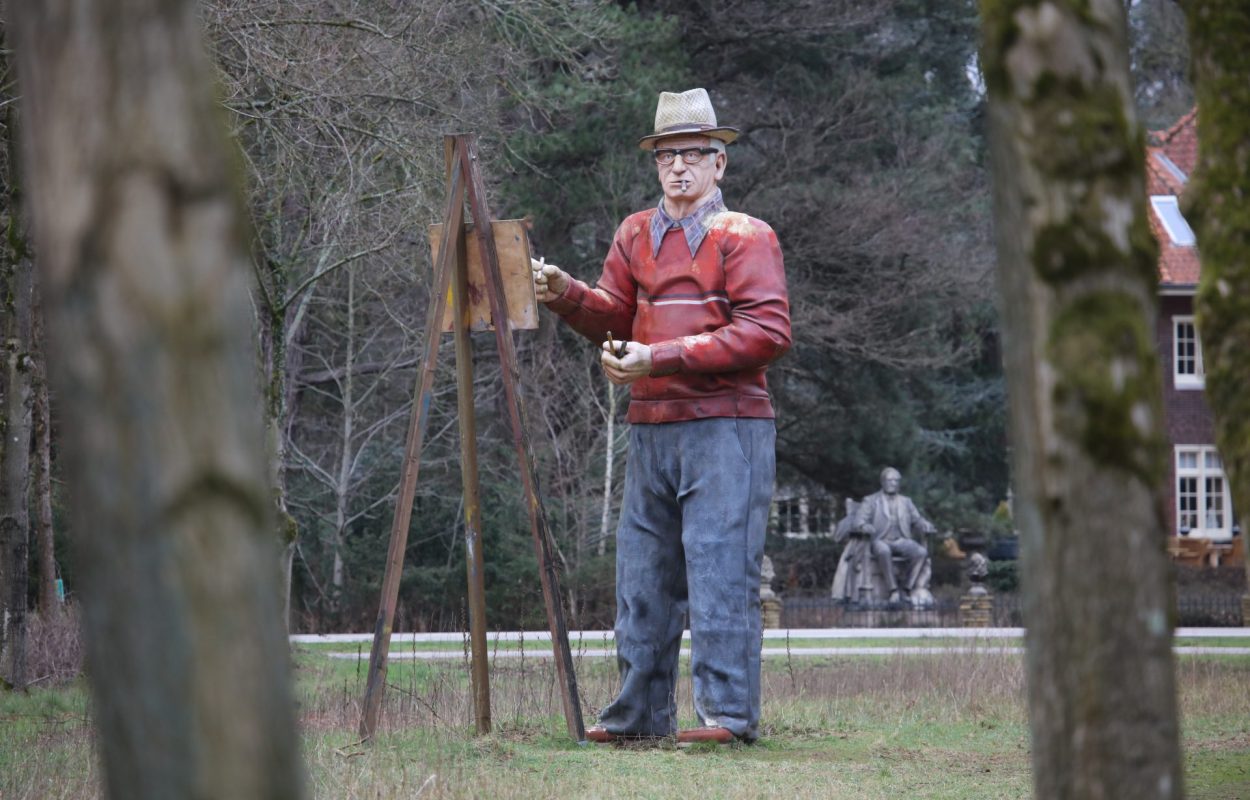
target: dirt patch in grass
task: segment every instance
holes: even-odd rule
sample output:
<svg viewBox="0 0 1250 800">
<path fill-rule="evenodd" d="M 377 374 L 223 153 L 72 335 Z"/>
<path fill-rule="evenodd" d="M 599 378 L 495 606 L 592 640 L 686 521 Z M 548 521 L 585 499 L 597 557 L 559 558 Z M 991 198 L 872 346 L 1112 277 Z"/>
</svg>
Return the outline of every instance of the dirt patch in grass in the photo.
<svg viewBox="0 0 1250 800">
<path fill-rule="evenodd" d="M 1250 754 L 1250 732 L 1241 732 L 1224 737 L 1199 741 L 1190 743 L 1187 747 L 1196 751 L 1213 752 L 1237 752 Z"/>
</svg>

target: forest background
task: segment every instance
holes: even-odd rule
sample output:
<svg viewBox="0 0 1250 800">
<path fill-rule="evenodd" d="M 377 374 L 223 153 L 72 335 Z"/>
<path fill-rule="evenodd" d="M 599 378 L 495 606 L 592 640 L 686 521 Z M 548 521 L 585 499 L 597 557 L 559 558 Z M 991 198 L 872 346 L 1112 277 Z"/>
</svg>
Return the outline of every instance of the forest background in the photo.
<svg viewBox="0 0 1250 800">
<path fill-rule="evenodd" d="M 778 413 L 779 483 L 824 499 L 829 512 L 873 490 L 883 464 L 903 470 L 907 491 L 942 529 L 988 530 L 1008 488 L 1004 393 L 993 292 L 989 189 L 983 138 L 985 98 L 976 63 L 976 4 L 965 0 L 763 3 L 758 0 L 618 3 L 596 0 L 276 2 L 214 0 L 203 4 L 226 120 L 238 143 L 253 224 L 258 375 L 263 382 L 278 504 L 288 513 L 283 529 L 292 631 L 366 630 L 376 607 L 432 273 L 427 232 L 444 204 L 442 134 L 476 131 L 496 217 L 530 219 L 534 252 L 593 282 L 619 220 L 658 201 L 653 165 L 634 142 L 651 129 L 656 95 L 702 85 L 710 89 L 721 122 L 741 128 L 723 187 L 728 206 L 770 222 L 783 244 L 792 305 L 795 348 L 768 373 Z M 611 625 L 614 534 L 623 471 L 626 394 L 601 377 L 595 348 L 544 313 L 540 330 L 517 335 L 537 465 L 563 568 L 572 628 Z M 463 627 L 465 574 L 451 345 L 447 340 L 405 562 L 397 630 Z M 492 338 L 475 337 L 489 626 L 496 628 L 542 627 L 542 599 L 505 416 Z M 1133 0 L 1129 5 L 1136 96 L 1143 125 L 1164 128 L 1192 106 L 1182 12 L 1168 0 Z M 15 324 L 16 266 L 24 247 L 12 143 L 21 113 L 6 58 L 2 80 L 5 254 L 3 328 Z M 32 551 L 28 592 L 32 603 L 54 575 L 75 586 L 67 513 L 74 489 L 53 480 L 51 494 L 52 569 Z M 793 589 L 823 592 L 837 554 L 827 545 L 793 546 L 774 536 L 768 551 L 799 566 Z M 56 470 L 56 396 L 51 397 L 51 473 Z"/>
</svg>

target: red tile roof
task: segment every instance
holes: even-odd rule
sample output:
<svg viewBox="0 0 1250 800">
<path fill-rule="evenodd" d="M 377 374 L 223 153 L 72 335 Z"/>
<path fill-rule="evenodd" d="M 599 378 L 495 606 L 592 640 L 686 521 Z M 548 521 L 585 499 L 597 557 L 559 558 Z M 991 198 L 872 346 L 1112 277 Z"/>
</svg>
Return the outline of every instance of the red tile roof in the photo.
<svg viewBox="0 0 1250 800">
<path fill-rule="evenodd" d="M 1148 135 L 1146 152 L 1147 190 L 1149 195 L 1168 195 L 1180 197 L 1197 163 L 1197 108 L 1195 107 L 1167 130 L 1152 132 Z M 1150 226 L 1160 247 L 1159 270 L 1160 288 L 1197 285 L 1200 268 L 1197 247 L 1174 245 L 1152 207 L 1149 214 Z"/>
<path fill-rule="evenodd" d="M 1168 129 L 1161 131 L 1149 132 L 1148 145 L 1165 149 L 1168 155 L 1187 175 L 1193 172 L 1197 163 L 1197 107 L 1195 106 Z"/>
</svg>

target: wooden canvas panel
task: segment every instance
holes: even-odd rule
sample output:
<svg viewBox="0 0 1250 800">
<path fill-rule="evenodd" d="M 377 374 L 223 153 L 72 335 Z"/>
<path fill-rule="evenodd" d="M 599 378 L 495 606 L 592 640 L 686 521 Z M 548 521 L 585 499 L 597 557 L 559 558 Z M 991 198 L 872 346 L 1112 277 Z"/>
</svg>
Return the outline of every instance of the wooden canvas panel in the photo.
<svg viewBox="0 0 1250 800">
<path fill-rule="evenodd" d="M 499 220 L 491 222 L 499 260 L 509 316 L 513 329 L 538 329 L 537 301 L 534 291 L 526 225 L 524 220 Z M 476 235 L 473 224 L 464 224 L 463 233 L 468 265 L 470 330 L 477 331 L 492 330 L 489 298 Z M 436 263 L 442 236 L 442 224 L 430 225 L 431 265 Z M 443 321 L 443 332 L 452 332 L 454 305 L 449 289 L 447 306 Z"/>
</svg>

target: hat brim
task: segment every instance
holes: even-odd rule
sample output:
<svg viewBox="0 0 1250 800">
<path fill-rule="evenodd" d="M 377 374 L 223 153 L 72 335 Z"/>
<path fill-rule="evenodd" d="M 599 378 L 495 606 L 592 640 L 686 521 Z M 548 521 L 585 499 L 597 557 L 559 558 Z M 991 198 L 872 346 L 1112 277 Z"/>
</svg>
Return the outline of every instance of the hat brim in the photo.
<svg viewBox="0 0 1250 800">
<path fill-rule="evenodd" d="M 729 145 L 738 138 L 739 132 L 737 128 L 726 126 L 713 127 L 700 125 L 682 125 L 673 127 L 664 131 L 651 134 L 640 138 L 639 143 L 640 148 L 644 150 L 654 150 L 655 143 L 660 139 L 686 135 L 701 135 L 717 139 Z"/>
</svg>

